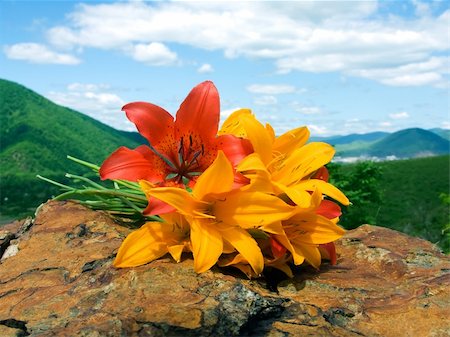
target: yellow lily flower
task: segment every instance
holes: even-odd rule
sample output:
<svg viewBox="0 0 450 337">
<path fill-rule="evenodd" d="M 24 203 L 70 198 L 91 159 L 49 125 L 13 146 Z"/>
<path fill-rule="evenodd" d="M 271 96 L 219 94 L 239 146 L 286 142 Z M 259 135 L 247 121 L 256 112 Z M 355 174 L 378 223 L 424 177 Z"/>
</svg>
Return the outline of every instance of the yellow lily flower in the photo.
<svg viewBox="0 0 450 337">
<path fill-rule="evenodd" d="M 319 179 L 310 179 L 313 174 L 323 166 L 331 161 L 335 151 L 329 144 L 318 142 L 306 143 L 310 133 L 306 127 L 301 127 L 287 132 L 279 137 L 276 137 L 272 128 L 268 123 L 265 128 L 248 109 L 242 109 L 231 114 L 224 123 L 218 134 L 230 133 L 240 137 L 248 138 L 252 144 L 255 152 L 242 160 L 236 169 L 251 180 L 251 185 L 257 185 L 257 189 L 278 195 L 284 193 L 296 204 L 301 207 L 307 207 L 310 203 L 310 193 L 318 188 L 325 194 L 345 205 L 350 205 L 349 201 L 344 194 L 331 184 Z"/>
<path fill-rule="evenodd" d="M 190 226 L 190 238 L 194 261 L 194 269 L 199 273 L 209 270 L 218 260 L 224 249 L 224 242 L 233 246 L 248 262 L 257 276 L 262 272 L 264 265 L 264 258 L 258 245 L 246 229 L 264 226 L 289 218 L 296 212 L 296 208 L 287 204 L 277 197 L 262 192 L 237 190 L 232 189 L 234 177 L 232 165 L 223 153 L 219 151 L 218 155 L 213 163 L 198 179 L 191 193 L 183 189 L 174 187 L 160 187 L 156 188 L 146 181 L 140 181 L 140 185 L 147 196 L 156 198 L 172 206 L 185 217 Z"/>
<path fill-rule="evenodd" d="M 274 234 L 275 239 L 288 250 L 290 251 L 293 257 L 294 264 L 298 265 L 302 264 L 305 260 L 315 268 L 319 268 L 321 261 L 321 255 L 319 249 L 319 244 L 324 244 L 332 242 L 340 238 L 346 231 L 338 226 L 336 222 L 320 215 L 309 212 L 305 213 L 298 213 L 289 219 L 282 222 L 284 234 Z"/>
<path fill-rule="evenodd" d="M 184 217 L 176 213 L 161 215 L 164 222 L 148 222 L 139 229 L 129 234 L 120 247 L 117 255 L 113 264 L 117 268 L 131 267 L 143 265 L 165 255 L 167 253 L 171 254 L 175 261 L 179 262 L 183 251 L 189 250 L 189 226 Z"/>
</svg>

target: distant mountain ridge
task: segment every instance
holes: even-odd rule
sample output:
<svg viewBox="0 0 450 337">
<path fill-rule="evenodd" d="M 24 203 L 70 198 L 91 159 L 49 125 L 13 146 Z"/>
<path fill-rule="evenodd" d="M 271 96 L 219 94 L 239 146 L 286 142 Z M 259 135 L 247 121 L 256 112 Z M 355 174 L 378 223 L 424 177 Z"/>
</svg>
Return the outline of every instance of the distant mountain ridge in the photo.
<svg viewBox="0 0 450 337">
<path fill-rule="evenodd" d="M 450 154 L 450 143 L 446 136 L 450 136 L 450 130 L 437 128 L 429 130 L 418 128 L 409 128 L 392 133 L 382 132 L 373 132 L 365 134 L 354 134 L 343 136 L 319 137 L 312 137 L 310 141 L 323 141 L 335 146 L 337 159 L 344 158 L 377 158 L 381 159 L 392 158 L 411 158 Z"/>
</svg>

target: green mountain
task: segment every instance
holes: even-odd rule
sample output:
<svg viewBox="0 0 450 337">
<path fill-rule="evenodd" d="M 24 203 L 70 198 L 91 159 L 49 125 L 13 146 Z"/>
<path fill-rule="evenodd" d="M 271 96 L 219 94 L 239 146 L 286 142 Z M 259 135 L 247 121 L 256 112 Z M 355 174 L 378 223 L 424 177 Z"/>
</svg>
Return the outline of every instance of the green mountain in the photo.
<svg viewBox="0 0 450 337">
<path fill-rule="evenodd" d="M 433 129 L 428 130 L 436 134 L 445 139 L 450 141 L 450 130 L 448 129 L 437 128 L 433 128 Z"/>
<path fill-rule="evenodd" d="M 450 153 L 450 142 L 432 132 L 418 128 L 412 128 L 403 130 L 393 133 L 370 146 L 369 151 L 369 155 L 379 157 L 384 157 L 393 155 L 400 158 L 407 158 L 445 154 Z"/>
<path fill-rule="evenodd" d="M 359 156 L 384 158 L 390 156 L 394 156 L 398 158 L 411 158 L 429 156 L 444 155 L 450 153 L 450 142 L 434 132 L 418 128 L 411 128 L 388 134 L 380 139 L 373 141 L 354 141 L 350 143 L 341 143 L 336 145 L 337 156 L 342 157 L 361 157 Z"/>
<path fill-rule="evenodd" d="M 121 145 L 133 148 L 141 144 L 138 133 L 118 131 L 76 111 L 55 104 L 34 92 L 16 83 L 0 79 L 0 186 L 2 214 L 8 206 L 21 204 L 24 198 L 35 198 L 36 200 L 31 206 L 38 205 L 49 197 L 55 190 L 49 190 L 47 184 L 37 179 L 37 174 L 60 180 L 66 172 L 80 173 L 80 167 L 68 160 L 65 156 L 70 155 L 99 165 L 109 154 Z"/>
<path fill-rule="evenodd" d="M 374 132 L 363 134 L 355 134 L 345 135 L 326 137 L 311 137 L 311 141 L 321 141 L 326 142 L 334 146 L 337 145 L 348 144 L 356 142 L 360 143 L 365 142 L 370 143 L 381 139 L 390 134 L 386 132 L 376 131 L 378 132 Z"/>
</svg>

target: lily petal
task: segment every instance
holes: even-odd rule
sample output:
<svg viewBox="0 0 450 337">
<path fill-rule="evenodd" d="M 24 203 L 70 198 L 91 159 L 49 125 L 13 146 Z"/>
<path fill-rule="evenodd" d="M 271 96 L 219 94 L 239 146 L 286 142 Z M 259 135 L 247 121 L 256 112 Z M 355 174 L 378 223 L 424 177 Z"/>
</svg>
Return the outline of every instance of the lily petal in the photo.
<svg viewBox="0 0 450 337">
<path fill-rule="evenodd" d="M 245 157 L 253 152 L 253 148 L 250 141 L 246 139 L 239 138 L 233 135 L 227 135 L 222 135 L 216 138 L 216 141 L 218 145 L 218 150 L 222 150 L 230 161 L 235 168 L 241 161 Z"/>
<path fill-rule="evenodd" d="M 147 196 L 151 196 L 160 200 L 176 209 L 180 213 L 187 216 L 195 216 L 195 212 L 202 208 L 203 203 L 197 201 L 193 198 L 189 192 L 181 188 L 169 187 L 163 187 L 155 188 L 150 184 L 146 181 L 142 180 L 139 183 L 141 188 Z"/>
<path fill-rule="evenodd" d="M 164 255 L 168 252 L 167 245 L 163 240 L 163 232 L 161 228 L 162 223 L 156 222 L 150 222 L 145 224 L 139 229 L 129 234 L 123 242 L 119 249 L 119 250 L 114 262 L 114 266 L 119 268 L 139 266 L 152 261 Z"/>
<path fill-rule="evenodd" d="M 272 138 L 270 133 L 266 129 L 255 117 L 249 109 L 240 109 L 229 116 L 222 126 L 221 132 L 225 132 L 241 137 L 249 139 L 254 149 L 255 153 L 258 153 L 264 163 L 268 163 L 272 158 Z"/>
<path fill-rule="evenodd" d="M 264 266 L 264 259 L 261 251 L 257 243 L 246 230 L 235 226 L 225 226 L 218 224 L 217 227 L 218 227 L 223 238 L 236 248 L 236 249 L 248 262 L 252 267 L 252 268 L 257 275 L 261 274 L 263 270 Z"/>
<path fill-rule="evenodd" d="M 307 140 L 309 139 L 310 133 L 307 127 L 301 127 L 288 131 L 275 139 L 273 146 L 273 150 L 278 153 L 288 155 L 294 150 L 301 147 L 306 144 Z"/>
<path fill-rule="evenodd" d="M 329 259 L 331 265 L 335 265 L 337 261 L 336 250 L 334 242 L 329 242 L 331 243 L 323 244 L 319 245 L 319 250 L 321 254 L 325 259 Z"/>
<path fill-rule="evenodd" d="M 173 116 L 171 116 L 169 112 L 158 106 L 150 103 L 142 102 L 134 102 L 125 105 L 122 109 L 126 114 L 129 120 L 135 124 L 140 134 L 146 138 L 153 146 L 157 146 L 161 140 L 165 138 L 167 134 L 173 133 Z"/>
<path fill-rule="evenodd" d="M 322 193 L 338 201 L 347 207 L 350 203 L 349 199 L 337 188 L 331 184 L 319 179 L 311 179 L 302 181 L 290 188 L 309 191 L 313 191 L 318 188 Z"/>
<path fill-rule="evenodd" d="M 202 219 L 197 219 L 193 218 L 190 222 L 191 228 L 191 235 L 190 233 L 192 249 L 194 260 L 194 268 L 197 273 L 202 273 L 210 269 L 217 261 L 223 250 L 223 241 L 220 232 L 211 225 L 211 221 Z"/>
<path fill-rule="evenodd" d="M 167 213 L 171 213 L 175 211 L 174 207 L 162 201 L 151 196 L 147 195 L 148 203 L 147 207 L 146 207 L 142 213 L 145 215 L 162 215 Z"/>
<path fill-rule="evenodd" d="M 293 243 L 294 249 L 295 250 L 297 254 L 304 256 L 305 260 L 316 269 L 319 269 L 321 262 L 321 255 L 318 246 L 314 245 L 303 244 L 299 244 Z"/>
<path fill-rule="evenodd" d="M 175 123 L 175 127 L 177 135 L 177 139 L 186 134 L 190 134 L 194 133 L 200 135 L 203 140 L 214 139 L 217 133 L 220 116 L 220 103 L 219 94 L 214 84 L 210 81 L 205 81 L 193 88 L 181 105 L 177 113 Z"/>
<path fill-rule="evenodd" d="M 294 150 L 291 154 L 283 163 L 282 167 L 272 174 L 273 179 L 287 186 L 291 185 L 299 181 L 329 162 L 334 155 L 335 151 L 331 145 L 319 142 L 313 142 Z"/>
<path fill-rule="evenodd" d="M 207 195 L 212 193 L 217 194 L 228 192 L 232 189 L 234 178 L 233 168 L 232 168 L 231 164 L 223 152 L 219 150 L 217 157 L 208 169 L 199 177 L 193 190 L 193 195 L 196 199 L 201 200 Z"/>
<path fill-rule="evenodd" d="M 179 245 L 173 245 L 168 247 L 168 251 L 176 262 L 179 263 L 181 259 L 181 255 L 185 246 L 186 245 L 183 244 Z"/>
<path fill-rule="evenodd" d="M 325 244 L 337 240 L 345 234 L 346 231 L 332 221 L 322 216 L 313 214 L 303 214 L 299 213 L 291 218 L 288 222 L 295 226 L 293 230 L 295 235 L 294 241 L 299 243 L 312 244 Z"/>
<path fill-rule="evenodd" d="M 341 208 L 335 203 L 329 200 L 322 200 L 322 201 L 316 211 L 316 213 L 325 217 L 329 219 L 333 219 L 341 216 L 342 212 L 341 213 Z"/>
<path fill-rule="evenodd" d="M 280 199 L 274 196 L 260 192 L 239 192 L 227 194 L 225 200 L 217 200 L 214 207 L 214 210 L 217 220 L 227 224 L 233 225 L 238 224 L 244 228 L 255 228 L 289 218 L 295 211 L 295 207 L 288 205 Z"/>
<path fill-rule="evenodd" d="M 281 234 L 274 235 L 274 238 L 291 252 L 293 259 L 295 265 L 299 265 L 303 263 L 305 259 L 303 255 L 298 254 L 285 233 Z"/>
<path fill-rule="evenodd" d="M 101 165 L 99 173 L 102 180 L 109 179 L 120 179 L 132 181 L 137 181 L 141 179 L 152 181 L 160 181 L 164 179 L 168 172 L 165 164 L 162 159 L 156 156 L 147 146 L 143 145 L 133 150 L 129 149 L 125 147 L 121 147 L 111 154 Z"/>
</svg>

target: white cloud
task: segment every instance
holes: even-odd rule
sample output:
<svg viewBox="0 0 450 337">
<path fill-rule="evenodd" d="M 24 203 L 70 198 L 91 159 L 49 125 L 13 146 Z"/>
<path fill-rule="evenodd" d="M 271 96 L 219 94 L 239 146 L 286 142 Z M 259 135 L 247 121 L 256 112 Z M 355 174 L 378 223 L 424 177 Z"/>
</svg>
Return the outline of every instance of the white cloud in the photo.
<svg viewBox="0 0 450 337">
<path fill-rule="evenodd" d="M 137 44 L 131 47 L 127 52 L 137 61 L 153 66 L 166 66 L 176 64 L 178 58 L 176 53 L 172 51 L 163 44 L 158 42 L 152 42 L 148 44 Z"/>
<path fill-rule="evenodd" d="M 213 67 L 209 64 L 203 64 L 196 70 L 200 73 L 210 73 L 214 71 Z"/>
<path fill-rule="evenodd" d="M 415 65 L 433 63 L 435 55 L 448 53 L 448 23 L 450 19 L 450 9 L 437 16 L 431 15 L 427 4 L 415 0 L 416 17 L 406 19 L 393 15 L 377 15 L 378 1 L 335 1 L 326 3 L 305 1 L 279 2 L 261 1 L 243 2 L 239 1 L 219 2 L 176 1 L 172 2 L 147 2 L 139 1 L 78 5 L 66 24 L 52 28 L 46 33 L 50 42 L 61 48 L 94 48 L 123 50 L 124 46 L 136 46 L 131 54 L 137 60 L 159 65 L 159 61 L 152 58 L 153 53 L 147 50 L 153 43 L 178 44 L 210 51 L 221 51 L 229 58 L 244 56 L 253 59 L 271 59 L 280 74 L 293 71 L 312 72 L 331 72 L 338 71 L 345 76 L 363 77 L 388 85 L 398 86 L 421 85 L 441 85 L 446 72 L 440 67 L 431 68 L 427 71 L 415 69 Z M 173 62 L 175 56 L 172 51 L 164 50 Z"/>
<path fill-rule="evenodd" d="M 4 51 L 7 57 L 11 59 L 26 61 L 31 63 L 48 64 L 55 64 L 74 65 L 78 64 L 82 61 L 74 56 L 69 54 L 63 53 L 59 53 L 51 50 L 46 46 L 41 44 L 35 43 L 20 43 L 4 47 Z"/>
<path fill-rule="evenodd" d="M 321 114 L 322 112 L 322 111 L 319 107 L 311 106 L 302 106 L 304 107 L 299 107 L 295 110 L 303 114 L 308 115 L 314 115 Z"/>
<path fill-rule="evenodd" d="M 312 137 L 313 136 L 324 136 L 329 134 L 329 130 L 325 126 L 321 125 L 308 124 L 307 126 L 310 131 Z"/>
<path fill-rule="evenodd" d="M 268 95 L 264 95 L 266 96 L 261 96 L 256 98 L 253 102 L 257 105 L 272 105 L 277 104 L 278 101 L 276 97 L 274 96 Z"/>
<path fill-rule="evenodd" d="M 296 91 L 295 87 L 291 85 L 279 84 L 270 85 L 262 84 L 253 84 L 246 87 L 247 91 L 258 94 L 273 95 L 282 94 L 293 93 Z"/>
<path fill-rule="evenodd" d="M 304 115 L 318 115 L 323 113 L 323 111 L 320 107 L 316 106 L 308 106 L 296 101 L 292 102 L 291 103 L 292 109 L 297 112 Z"/>
<path fill-rule="evenodd" d="M 430 15 L 430 8 L 429 4 L 426 3 L 421 1 L 416 0 L 412 0 L 412 2 L 415 8 L 415 12 L 417 16 L 421 17 Z"/>
<path fill-rule="evenodd" d="M 450 121 L 444 121 L 441 123 L 441 127 L 445 129 L 450 129 Z"/>
<path fill-rule="evenodd" d="M 410 117 L 409 113 L 407 112 L 399 112 L 397 113 L 393 113 L 388 116 L 392 119 L 406 119 Z"/>
<path fill-rule="evenodd" d="M 95 84 L 74 83 L 67 85 L 67 91 L 61 92 L 51 91 L 45 96 L 56 103 L 70 108 L 83 113 L 115 128 L 135 131 L 135 126 L 127 120 L 125 114 L 121 112 L 121 108 L 126 102 L 116 94 L 108 91 L 110 85 L 104 84 Z"/>
</svg>

